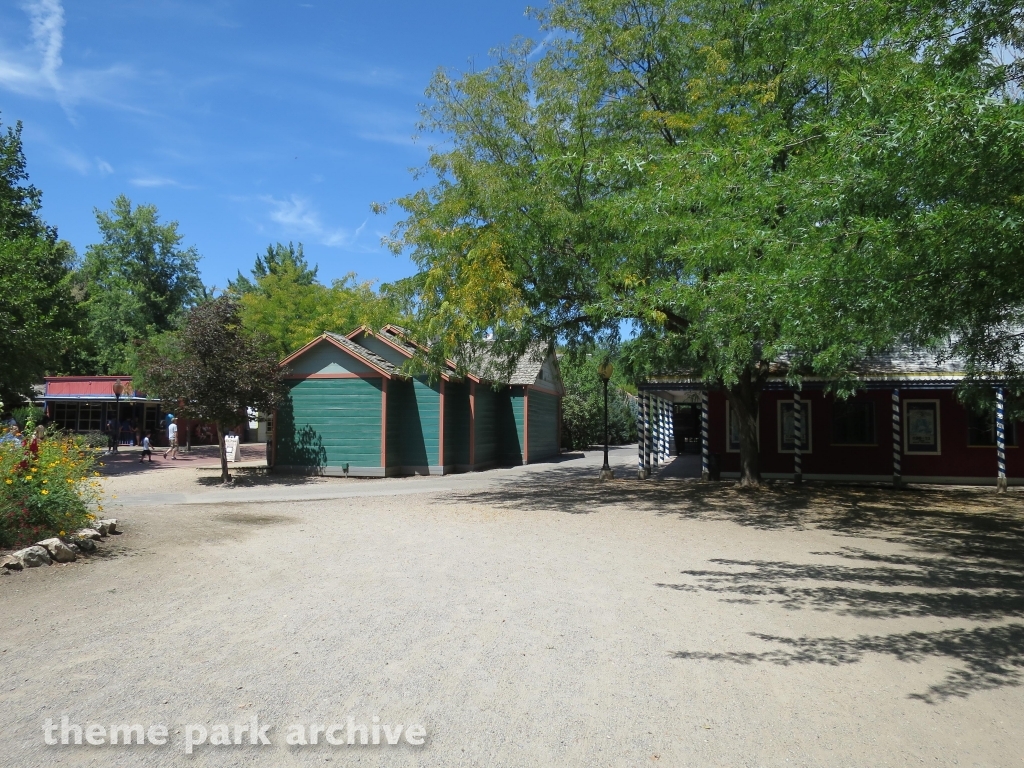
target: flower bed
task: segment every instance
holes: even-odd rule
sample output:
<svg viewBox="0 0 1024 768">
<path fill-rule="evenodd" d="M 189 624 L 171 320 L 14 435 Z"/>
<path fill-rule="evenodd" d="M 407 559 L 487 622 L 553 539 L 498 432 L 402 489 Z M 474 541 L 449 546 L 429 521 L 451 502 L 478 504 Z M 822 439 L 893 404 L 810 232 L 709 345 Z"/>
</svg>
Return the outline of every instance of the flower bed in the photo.
<svg viewBox="0 0 1024 768">
<path fill-rule="evenodd" d="M 53 536 L 65 536 L 90 525 L 95 518 L 94 511 L 102 512 L 100 487 L 95 469 L 97 456 L 80 437 L 54 433 L 39 441 L 24 439 L 15 431 L 0 428 L 0 547 L 15 547 Z"/>
</svg>

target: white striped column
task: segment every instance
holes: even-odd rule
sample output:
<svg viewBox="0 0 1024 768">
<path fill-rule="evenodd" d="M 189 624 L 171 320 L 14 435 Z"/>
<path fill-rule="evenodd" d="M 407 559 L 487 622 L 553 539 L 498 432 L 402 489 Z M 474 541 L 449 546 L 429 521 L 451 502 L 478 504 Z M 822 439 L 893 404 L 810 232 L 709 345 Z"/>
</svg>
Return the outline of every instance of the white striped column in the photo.
<svg viewBox="0 0 1024 768">
<path fill-rule="evenodd" d="M 1003 387 L 999 387 L 996 391 L 996 437 L 997 459 L 997 492 L 1005 492 L 1007 488 L 1005 440 L 1005 395 Z"/>
<path fill-rule="evenodd" d="M 803 428 L 801 394 L 799 391 L 795 391 L 793 396 L 794 418 L 794 483 L 798 484 L 802 483 L 802 460 Z"/>
<path fill-rule="evenodd" d="M 660 418 L 660 398 L 654 396 L 652 407 L 653 411 L 652 418 L 652 471 L 656 473 L 660 468 L 661 461 L 660 446 L 661 437 Z"/>
<path fill-rule="evenodd" d="M 659 399 L 659 425 L 660 439 L 659 443 L 660 453 L 660 463 L 663 465 L 667 464 L 667 459 L 668 455 L 667 446 L 668 439 L 667 432 L 667 402 L 663 399 Z"/>
<path fill-rule="evenodd" d="M 642 392 L 638 392 L 636 413 L 637 423 L 638 449 L 638 479 L 645 479 L 644 468 L 644 423 L 643 404 L 644 396 Z"/>
<path fill-rule="evenodd" d="M 900 393 L 899 389 L 892 390 L 892 436 L 893 458 L 893 486 L 898 487 L 902 484 L 901 457 L 901 420 Z"/>
<path fill-rule="evenodd" d="M 709 432 L 709 394 L 706 390 L 701 392 L 701 441 L 702 463 L 702 480 L 706 482 L 710 479 L 710 469 Z"/>
<path fill-rule="evenodd" d="M 644 394 L 644 401 L 644 475 L 645 479 L 651 475 L 651 399 L 649 394 Z"/>
</svg>

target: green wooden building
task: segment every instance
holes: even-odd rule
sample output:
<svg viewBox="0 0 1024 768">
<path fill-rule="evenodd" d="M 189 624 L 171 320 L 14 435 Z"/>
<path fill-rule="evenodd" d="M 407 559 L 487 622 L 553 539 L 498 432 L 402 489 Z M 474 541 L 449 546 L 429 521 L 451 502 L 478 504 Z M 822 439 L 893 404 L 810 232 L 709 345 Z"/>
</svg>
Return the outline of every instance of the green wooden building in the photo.
<svg viewBox="0 0 1024 768">
<path fill-rule="evenodd" d="M 555 353 L 537 348 L 520 358 L 508 382 L 496 382 L 483 369 L 459 378 L 453 366 L 436 382 L 403 373 L 403 365 L 418 351 L 401 328 L 389 325 L 377 332 L 362 327 L 345 336 L 326 332 L 283 361 L 290 392 L 276 414 L 270 463 L 275 471 L 363 477 L 462 472 L 541 461 L 558 454 L 560 445 L 561 399 L 563 392 Z"/>
</svg>

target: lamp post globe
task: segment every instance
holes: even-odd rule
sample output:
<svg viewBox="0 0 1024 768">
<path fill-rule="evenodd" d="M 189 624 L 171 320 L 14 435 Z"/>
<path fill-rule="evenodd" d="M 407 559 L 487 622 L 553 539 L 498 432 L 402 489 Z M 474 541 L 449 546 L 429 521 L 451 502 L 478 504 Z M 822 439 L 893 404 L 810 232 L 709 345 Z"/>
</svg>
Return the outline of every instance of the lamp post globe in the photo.
<svg viewBox="0 0 1024 768">
<path fill-rule="evenodd" d="M 598 368 L 598 373 L 603 382 L 604 392 L 604 460 L 600 475 L 601 481 L 613 479 L 614 475 L 608 461 L 609 445 L 608 416 L 608 384 L 613 372 L 613 366 L 610 360 L 606 357 L 601 363 Z"/>
</svg>

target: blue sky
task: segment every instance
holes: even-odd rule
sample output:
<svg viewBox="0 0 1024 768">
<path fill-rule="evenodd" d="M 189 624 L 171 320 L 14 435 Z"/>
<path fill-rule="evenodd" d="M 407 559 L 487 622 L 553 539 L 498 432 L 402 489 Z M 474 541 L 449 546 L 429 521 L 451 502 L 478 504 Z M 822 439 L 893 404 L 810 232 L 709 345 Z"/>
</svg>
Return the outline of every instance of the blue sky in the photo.
<svg viewBox="0 0 1024 768">
<path fill-rule="evenodd" d="M 121 192 L 137 203 L 156 203 L 164 220 L 177 220 L 186 245 L 195 245 L 201 254 L 204 281 L 222 288 L 238 269 L 248 271 L 269 242 L 302 241 L 325 282 L 354 270 L 361 278 L 387 281 L 413 273 L 409 260 L 390 255 L 378 244 L 395 219 L 371 214 L 370 202 L 384 202 L 418 188 L 409 170 L 425 163 L 429 138 L 412 141 L 425 87 L 437 67 L 461 69 L 486 62 L 488 51 L 519 36 L 538 38 L 536 22 L 524 15 L 526 0 L 459 0 L 359 2 L 271 2 L 155 0 L 31 0 L 0 4 L 0 118 L 5 126 L 21 119 L 30 178 L 43 191 L 44 217 L 81 253 L 98 238 L 93 209 L 106 207 Z"/>
</svg>

